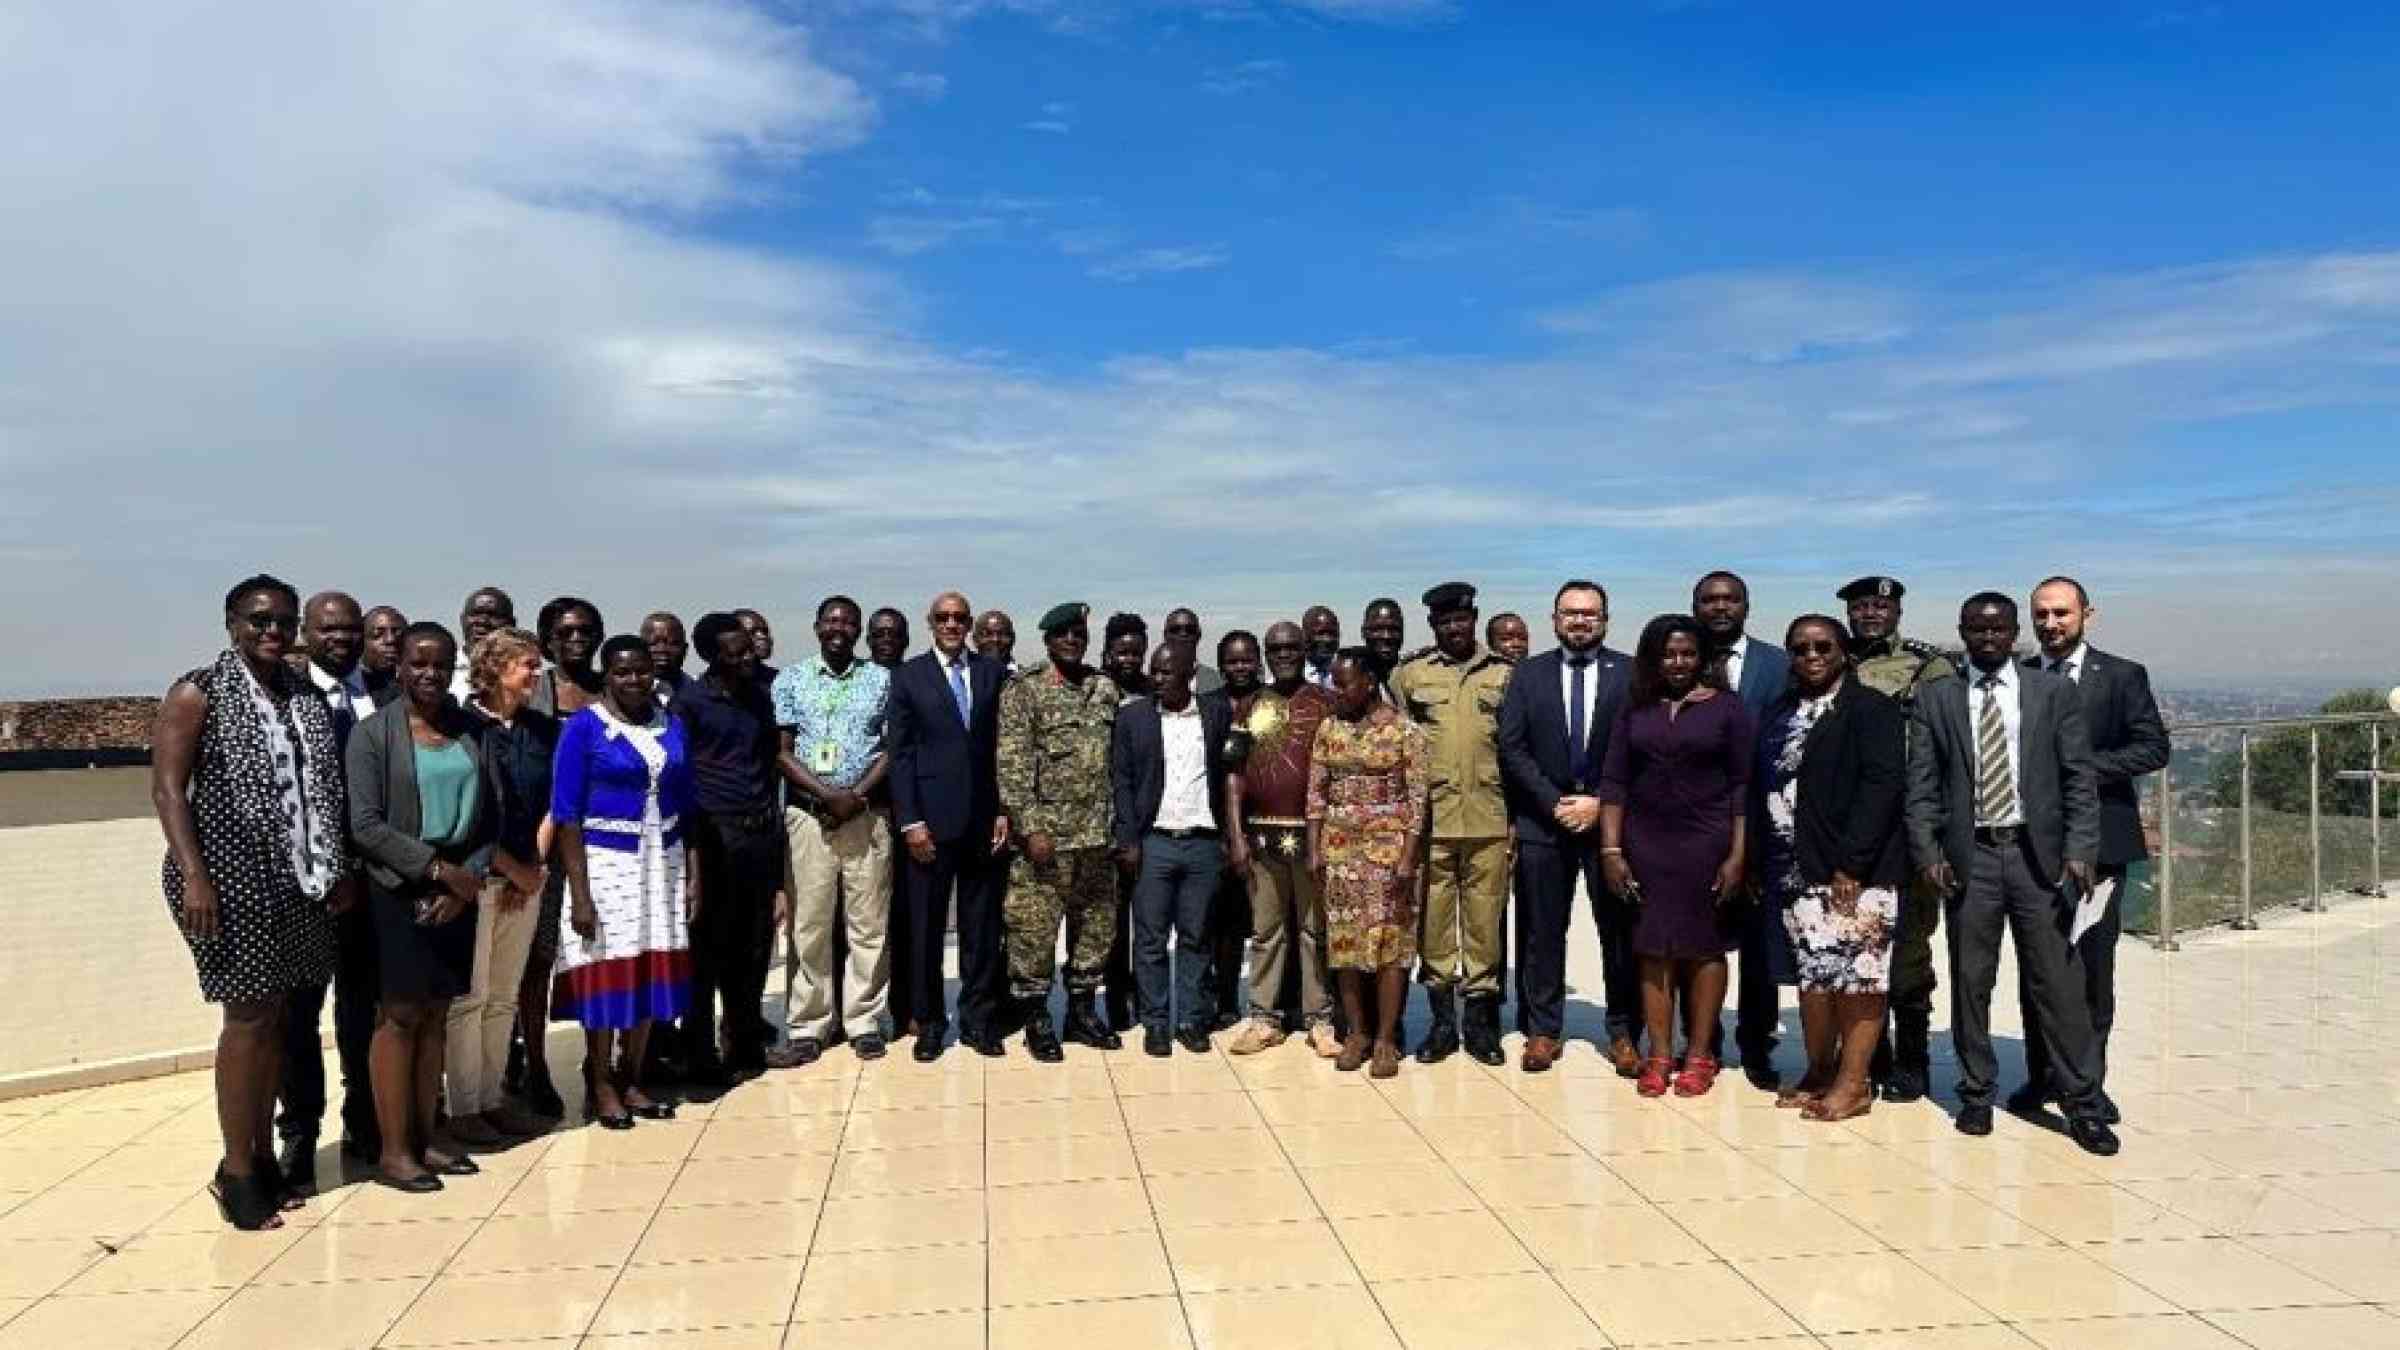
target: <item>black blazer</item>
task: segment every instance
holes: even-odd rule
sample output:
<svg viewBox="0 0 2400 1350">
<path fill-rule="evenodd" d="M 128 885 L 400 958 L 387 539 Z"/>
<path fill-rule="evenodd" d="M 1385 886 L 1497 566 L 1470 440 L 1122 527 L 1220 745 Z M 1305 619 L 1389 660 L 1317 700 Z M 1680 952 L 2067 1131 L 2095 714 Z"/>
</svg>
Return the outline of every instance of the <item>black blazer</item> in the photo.
<svg viewBox="0 0 2400 1350">
<path fill-rule="evenodd" d="M 371 883 L 394 892 L 424 882 L 436 859 L 466 867 L 480 877 L 488 874 L 491 848 L 498 832 L 490 765 L 463 709 L 452 708 L 454 735 L 475 766 L 478 780 L 474 815 L 461 845 L 438 847 L 421 839 L 421 812 L 414 766 L 415 748 L 405 702 L 386 705 L 357 725 L 345 750 L 350 836 Z"/>
<path fill-rule="evenodd" d="M 1163 798 L 1165 763 L 1161 712 L 1154 698 L 1143 697 L 1121 707 L 1112 732 L 1111 769 L 1114 806 L 1113 837 L 1118 846 L 1138 846 L 1145 832 L 1154 824 Z M 1194 698 L 1201 718 L 1209 802 L 1212 816 L 1221 832 L 1229 816 L 1225 806 L 1226 765 L 1223 754 L 1231 722 L 1231 700 L 1220 690 Z"/>
<path fill-rule="evenodd" d="M 1505 795 L 1518 841 L 1558 843 L 1571 838 L 1557 823 L 1552 814 L 1561 796 L 1570 793 L 1580 777 L 1586 792 L 1595 793 L 1610 731 L 1627 693 L 1632 663 L 1625 654 L 1603 646 L 1596 650 L 1593 673 L 1599 684 L 1586 740 L 1586 761 L 1580 768 L 1571 762 L 1565 701 L 1562 692 L 1564 652 L 1557 649 L 1526 659 L 1511 673 L 1500 708 L 1497 739 Z"/>
<path fill-rule="evenodd" d="M 2086 646 L 2077 681 L 2092 747 L 2092 758 L 2097 777 L 2100 815 L 2100 865 L 2121 866 L 2149 857 L 2134 780 L 2167 766 L 2172 747 L 2143 665 Z M 2041 657 L 2025 663 L 2038 668 Z"/>
<path fill-rule="evenodd" d="M 1869 886 L 1897 886 L 1908 878 L 1908 859 L 1902 825 L 1907 784 L 1906 713 L 1896 701 L 1847 676 L 1832 705 L 1809 731 L 1798 779 L 1798 801 L 1794 822 L 1794 847 L 1801 877 L 1810 885 L 1826 884 L 1837 870 Z M 1766 801 L 1771 751 L 1765 729 L 1798 703 L 1798 694 L 1788 691 L 1772 704 L 1761 721 L 1758 757 L 1751 779 L 1751 858 L 1763 857 L 1758 842 L 1767 828 Z"/>
<path fill-rule="evenodd" d="M 962 725 L 937 651 L 929 651 L 904 662 L 891 681 L 886 716 L 888 771 L 895 827 L 924 824 L 938 843 L 987 838 L 997 811 L 996 756 L 999 692 L 1006 675 L 1002 667 L 977 654 L 968 655 L 972 725 Z"/>
<path fill-rule="evenodd" d="M 2037 669 L 2018 670 L 2020 715 L 2018 801 L 2040 880 L 2055 885 L 2069 859 L 2095 865 L 2099 846 L 2099 815 L 2091 748 L 2078 692 L 2066 679 Z M 1963 679 L 1940 681 L 1921 687 L 1915 708 L 1919 734 L 1911 737 L 1907 825 L 1913 862 L 1920 868 L 1947 860 L 1964 886 L 1974 850 L 1975 746 L 1969 697 L 1981 675 L 1970 666 Z"/>
</svg>

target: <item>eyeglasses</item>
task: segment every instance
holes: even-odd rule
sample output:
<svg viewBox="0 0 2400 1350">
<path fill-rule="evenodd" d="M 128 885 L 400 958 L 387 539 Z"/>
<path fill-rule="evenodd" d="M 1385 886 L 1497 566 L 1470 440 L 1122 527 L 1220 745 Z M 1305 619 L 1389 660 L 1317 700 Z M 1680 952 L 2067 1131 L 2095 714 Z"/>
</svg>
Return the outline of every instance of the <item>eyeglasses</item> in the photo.
<svg viewBox="0 0 2400 1350">
<path fill-rule="evenodd" d="M 1787 646 L 1787 652 L 1792 656 L 1811 655 L 1830 655 L 1840 650 L 1839 644 L 1829 640 L 1820 640 L 1813 642 L 1797 642 Z"/>
<path fill-rule="evenodd" d="M 278 629 L 288 632 L 297 630 L 298 622 L 297 615 L 272 612 L 259 612 L 239 616 L 252 632 L 265 632 Z"/>
<path fill-rule="evenodd" d="M 964 613 L 937 612 L 930 615 L 930 623 L 935 626 L 967 626 L 971 621 L 970 616 Z"/>
</svg>

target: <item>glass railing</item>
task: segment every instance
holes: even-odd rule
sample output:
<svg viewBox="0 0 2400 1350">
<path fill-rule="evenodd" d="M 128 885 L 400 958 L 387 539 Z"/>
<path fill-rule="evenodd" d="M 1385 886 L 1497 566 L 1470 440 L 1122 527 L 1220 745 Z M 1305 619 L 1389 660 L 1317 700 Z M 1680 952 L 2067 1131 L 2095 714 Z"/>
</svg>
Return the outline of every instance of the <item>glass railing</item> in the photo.
<svg viewBox="0 0 2400 1350">
<path fill-rule="evenodd" d="M 2348 897 L 2381 895 L 2385 874 L 2384 833 L 2400 790 L 2400 714 L 2374 712 L 2173 724 L 2168 728 L 2178 755 L 2143 791 L 2143 814 L 2153 860 L 2129 874 L 2125 914 L 2127 931 L 2148 935 L 2160 948 L 2174 950 L 2176 934 L 2208 926 L 2255 927 L 2259 914 L 2285 907 L 2314 912 Z"/>
</svg>

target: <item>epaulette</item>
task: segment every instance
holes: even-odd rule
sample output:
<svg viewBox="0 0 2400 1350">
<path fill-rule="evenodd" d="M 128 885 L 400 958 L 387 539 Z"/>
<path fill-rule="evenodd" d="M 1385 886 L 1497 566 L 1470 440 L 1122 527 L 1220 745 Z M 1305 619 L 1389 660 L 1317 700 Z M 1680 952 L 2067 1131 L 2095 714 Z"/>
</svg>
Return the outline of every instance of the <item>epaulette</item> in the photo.
<svg viewBox="0 0 2400 1350">
<path fill-rule="evenodd" d="M 1395 661 L 1395 668 L 1434 655 L 1438 649 L 1432 645 L 1425 645 L 1403 653 Z"/>
<path fill-rule="evenodd" d="M 1901 638 L 1898 643 L 1905 650 L 1921 658 L 1946 658 L 1945 652 L 1933 645 L 1917 639 Z"/>
</svg>

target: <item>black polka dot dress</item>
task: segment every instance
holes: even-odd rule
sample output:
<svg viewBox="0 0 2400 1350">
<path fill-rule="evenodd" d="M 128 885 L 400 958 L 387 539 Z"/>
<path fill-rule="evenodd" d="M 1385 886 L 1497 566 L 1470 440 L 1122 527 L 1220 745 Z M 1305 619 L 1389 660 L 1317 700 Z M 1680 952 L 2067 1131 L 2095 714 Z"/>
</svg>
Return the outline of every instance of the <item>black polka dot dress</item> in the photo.
<svg viewBox="0 0 2400 1350">
<path fill-rule="evenodd" d="M 207 707 L 187 791 L 202 858 L 218 895 L 219 933 L 210 938 L 185 937 L 192 951 L 203 998 L 212 1004 L 278 999 L 290 990 L 327 983 L 335 969 L 335 930 L 325 899 L 305 894 L 294 859 L 274 762 L 254 708 L 247 672 L 230 650 L 214 664 L 184 677 L 205 695 Z M 334 847 L 338 846 L 346 809 L 332 720 L 324 704 L 282 671 L 284 733 L 299 760 L 286 768 L 307 783 L 323 819 L 336 823 Z M 170 850 L 161 869 L 168 909 L 181 927 L 185 889 L 184 873 Z"/>
</svg>

